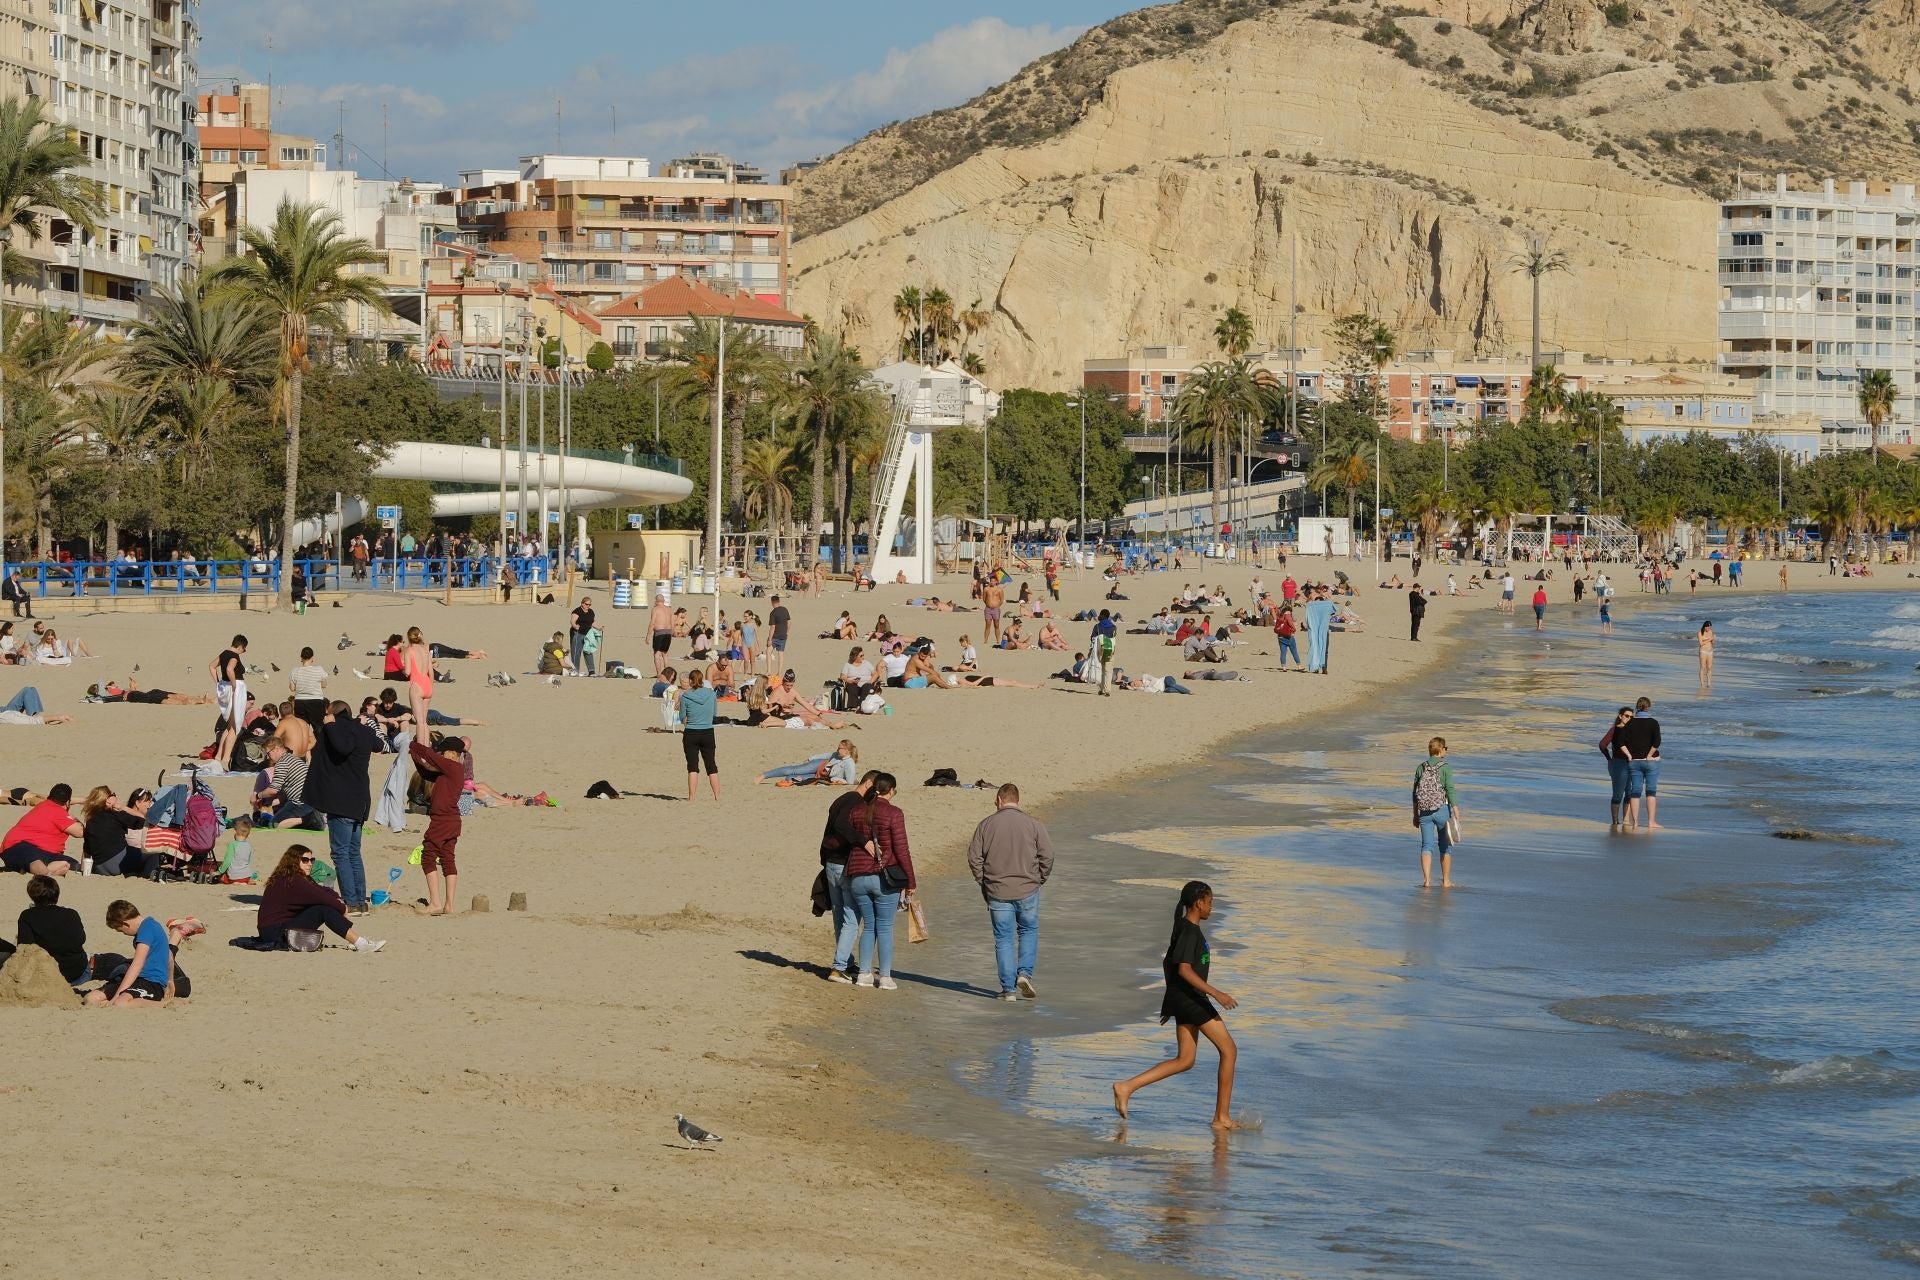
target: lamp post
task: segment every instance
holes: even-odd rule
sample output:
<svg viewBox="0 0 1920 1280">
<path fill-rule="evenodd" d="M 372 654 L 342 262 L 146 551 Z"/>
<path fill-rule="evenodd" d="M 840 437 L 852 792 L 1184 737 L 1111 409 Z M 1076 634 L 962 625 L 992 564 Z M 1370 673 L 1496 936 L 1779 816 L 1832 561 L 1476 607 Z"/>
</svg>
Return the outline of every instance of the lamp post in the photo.
<svg viewBox="0 0 1920 1280">
<path fill-rule="evenodd" d="M 4 487 L 4 460 L 6 433 L 4 382 L 0 379 L 0 579 L 6 575 L 6 541 Z M 4 264 L 6 253 L 10 247 L 11 227 L 0 227 L 0 280 L 4 280 Z M 0 283 L 0 357 L 4 357 L 4 285 Z"/>
<path fill-rule="evenodd" d="M 529 375 L 530 336 L 529 332 L 530 312 L 524 309 L 520 313 L 520 334 L 522 345 L 521 375 L 519 393 L 519 489 L 516 525 L 524 538 L 528 508 L 528 410 L 527 395 Z"/>
<path fill-rule="evenodd" d="M 1376 582 L 1379 582 L 1381 566 L 1381 472 L 1380 468 L 1381 450 L 1380 436 L 1377 431 L 1375 453 L 1375 505 L 1373 511 L 1375 528 L 1374 533 Z"/>
<path fill-rule="evenodd" d="M 506 386 L 506 304 L 509 288 L 508 282 L 500 281 L 498 285 L 500 306 L 499 337 L 499 399 L 500 405 L 498 446 L 499 458 L 498 507 L 500 557 L 502 568 L 510 552 L 508 541 L 507 454 L 508 400 Z"/>
<path fill-rule="evenodd" d="M 542 557 L 548 554 L 549 493 L 547 485 L 545 419 L 546 387 L 545 370 L 545 339 L 547 331 L 545 321 L 541 320 L 536 324 L 537 365 L 543 374 L 538 399 L 538 460 L 537 485 L 539 492 L 539 518 L 541 534 L 540 543 Z"/>
</svg>

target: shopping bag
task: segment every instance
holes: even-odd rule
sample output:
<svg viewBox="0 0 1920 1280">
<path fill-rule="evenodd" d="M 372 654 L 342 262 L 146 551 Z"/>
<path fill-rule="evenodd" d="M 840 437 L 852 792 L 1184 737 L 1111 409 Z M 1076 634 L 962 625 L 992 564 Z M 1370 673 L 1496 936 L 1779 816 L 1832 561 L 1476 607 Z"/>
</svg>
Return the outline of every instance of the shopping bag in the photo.
<svg viewBox="0 0 1920 1280">
<path fill-rule="evenodd" d="M 907 917 L 907 934 L 909 943 L 920 943 L 928 940 L 929 935 L 926 910 L 916 895 L 902 898 L 900 909 Z"/>
</svg>

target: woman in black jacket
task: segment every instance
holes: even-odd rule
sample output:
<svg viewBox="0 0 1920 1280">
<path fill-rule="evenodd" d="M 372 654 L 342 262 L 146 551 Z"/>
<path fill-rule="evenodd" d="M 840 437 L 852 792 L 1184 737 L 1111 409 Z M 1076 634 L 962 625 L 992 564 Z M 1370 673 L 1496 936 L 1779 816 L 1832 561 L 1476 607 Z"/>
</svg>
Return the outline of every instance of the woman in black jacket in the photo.
<svg viewBox="0 0 1920 1280">
<path fill-rule="evenodd" d="M 326 816 L 330 852 L 347 910 L 361 914 L 369 910 L 369 896 L 361 850 L 362 830 L 371 812 L 370 759 L 381 746 L 379 736 L 356 718 L 346 702 L 335 700 L 327 708 L 310 761 L 302 801 Z"/>
</svg>

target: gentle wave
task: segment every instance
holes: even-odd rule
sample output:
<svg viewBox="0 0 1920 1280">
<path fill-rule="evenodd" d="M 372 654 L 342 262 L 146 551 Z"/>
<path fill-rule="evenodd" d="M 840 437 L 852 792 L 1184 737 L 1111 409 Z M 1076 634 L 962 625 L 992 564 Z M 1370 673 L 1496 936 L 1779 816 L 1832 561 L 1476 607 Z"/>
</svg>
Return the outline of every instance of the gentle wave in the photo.
<svg viewBox="0 0 1920 1280">
<path fill-rule="evenodd" d="M 1890 616 L 1895 618 L 1920 619 L 1920 603 L 1901 603 L 1891 610 Z"/>
<path fill-rule="evenodd" d="M 1759 631 L 1773 631 L 1781 629 L 1785 624 L 1781 620 L 1756 616 L 1737 616 L 1727 619 L 1722 625 L 1732 629 Z"/>
<path fill-rule="evenodd" d="M 1899 625 L 1875 631 L 1865 643 L 1872 647 L 1920 651 L 1920 625 Z"/>
</svg>

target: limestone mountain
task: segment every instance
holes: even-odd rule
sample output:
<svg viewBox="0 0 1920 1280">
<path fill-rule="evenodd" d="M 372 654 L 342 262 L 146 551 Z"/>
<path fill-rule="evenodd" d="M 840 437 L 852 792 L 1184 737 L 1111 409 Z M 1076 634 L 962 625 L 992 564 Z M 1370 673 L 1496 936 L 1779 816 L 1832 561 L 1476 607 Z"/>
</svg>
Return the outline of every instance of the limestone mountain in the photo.
<svg viewBox="0 0 1920 1280">
<path fill-rule="evenodd" d="M 1297 242 L 1301 342 L 1314 344 L 1331 318 L 1364 308 L 1390 321 L 1407 345 L 1507 353 L 1523 345 L 1529 289 L 1512 262 L 1535 234 L 1568 256 L 1572 272 L 1547 279 L 1542 324 L 1550 342 L 1572 349 L 1655 358 L 1708 358 L 1714 349 L 1715 195 L 1773 174 L 1910 181 L 1920 174 L 1920 123 L 1907 82 L 1920 66 L 1900 53 L 1920 39 L 1910 0 L 1796 8 L 1795 0 L 1430 0 L 1426 12 L 1375 4 L 1190 0 L 1121 16 L 964 106 L 883 129 L 821 163 L 802 183 L 794 261 L 798 307 L 876 355 L 891 354 L 901 331 L 890 302 L 902 285 L 940 286 L 963 306 L 976 297 L 992 319 L 973 340 L 996 384 L 1073 385 L 1082 358 L 1170 340 L 1207 352 L 1217 314 L 1236 304 L 1253 314 L 1259 347 L 1285 345 L 1290 260 Z"/>
</svg>

